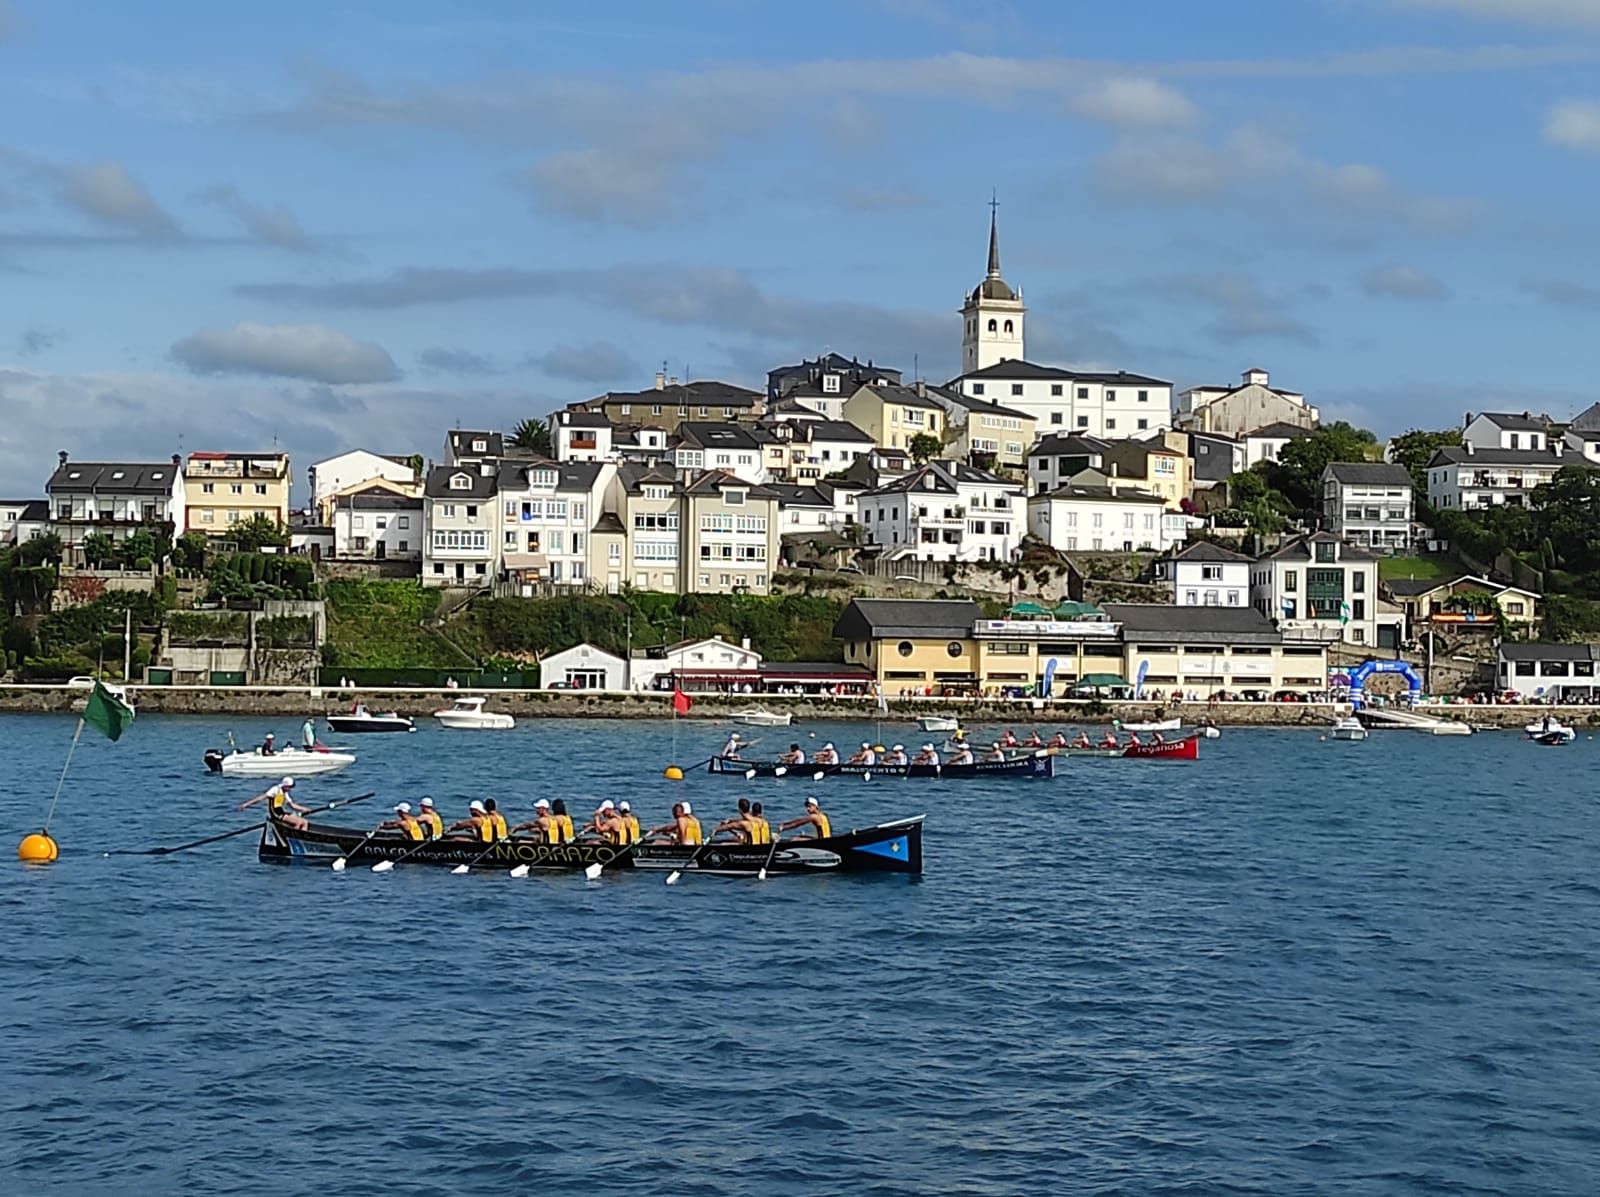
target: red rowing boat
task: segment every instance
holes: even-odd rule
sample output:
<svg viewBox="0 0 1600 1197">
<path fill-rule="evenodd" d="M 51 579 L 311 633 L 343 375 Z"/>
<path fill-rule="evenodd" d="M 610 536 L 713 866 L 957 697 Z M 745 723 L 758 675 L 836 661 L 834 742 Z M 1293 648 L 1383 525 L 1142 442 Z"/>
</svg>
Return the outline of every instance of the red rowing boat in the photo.
<svg viewBox="0 0 1600 1197">
<path fill-rule="evenodd" d="M 1199 736 L 1189 736 L 1178 740 L 1156 743 L 1129 744 L 1122 752 L 1123 758 L 1155 758 L 1193 761 L 1199 758 Z"/>
</svg>

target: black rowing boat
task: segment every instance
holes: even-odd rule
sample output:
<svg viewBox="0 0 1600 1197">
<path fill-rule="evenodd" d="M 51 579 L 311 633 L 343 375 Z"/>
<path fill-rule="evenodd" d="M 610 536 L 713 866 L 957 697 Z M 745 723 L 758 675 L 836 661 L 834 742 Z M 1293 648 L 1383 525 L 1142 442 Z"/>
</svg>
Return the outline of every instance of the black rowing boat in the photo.
<svg viewBox="0 0 1600 1197">
<path fill-rule="evenodd" d="M 770 846 L 715 842 L 700 848 L 647 843 L 627 848 L 588 839 L 567 845 L 549 845 L 527 837 L 512 837 L 495 844 L 485 856 L 483 843 L 462 837 L 448 837 L 420 844 L 398 834 L 370 838 L 365 830 L 314 825 L 301 830 L 273 820 L 263 828 L 258 859 L 268 863 L 328 865 L 343 856 L 352 867 L 405 857 L 405 863 L 452 867 L 477 862 L 474 867 L 486 871 L 526 865 L 531 869 L 578 870 L 596 864 L 610 868 L 655 871 L 677 870 L 735 876 L 754 876 L 764 867 L 768 873 L 885 872 L 922 873 L 922 815 L 817 839 L 797 838 L 778 841 L 775 850 Z"/>
<path fill-rule="evenodd" d="M 825 776 L 860 776 L 865 777 L 949 779 L 992 778 L 1050 778 L 1054 776 L 1054 757 L 1046 750 L 1038 750 L 1034 754 L 997 761 L 979 760 L 969 764 L 916 765 L 853 764 L 821 765 L 813 763 L 786 765 L 776 761 L 748 761 L 737 758 L 718 756 L 711 759 L 707 770 L 714 774 L 765 777 L 792 777 L 810 779 L 819 773 Z"/>
</svg>

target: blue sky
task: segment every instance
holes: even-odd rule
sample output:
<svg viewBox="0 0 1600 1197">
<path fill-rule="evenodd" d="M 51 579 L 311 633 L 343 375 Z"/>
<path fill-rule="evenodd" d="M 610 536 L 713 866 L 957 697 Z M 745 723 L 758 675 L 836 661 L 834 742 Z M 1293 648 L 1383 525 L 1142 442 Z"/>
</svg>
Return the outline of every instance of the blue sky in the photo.
<svg viewBox="0 0 1600 1197">
<path fill-rule="evenodd" d="M 1029 358 L 1217 384 L 1257 365 L 1325 410 L 1389 434 L 1491 406 L 1569 414 L 1592 402 L 1600 305 L 1600 0 L 1136 0 L 861 0 L 789 4 L 739 0 L 572 4 L 508 3 L 131 4 L 0 0 L 0 494 L 36 494 L 61 447 L 81 459 L 285 445 L 303 466 L 347 447 L 436 454 L 447 426 L 502 425 L 605 390 L 647 386 L 656 368 L 758 385 L 767 368 L 828 347 L 946 380 L 958 362 L 960 296 L 982 276 L 990 189 L 998 193 L 1005 276 L 1026 291 Z"/>
</svg>

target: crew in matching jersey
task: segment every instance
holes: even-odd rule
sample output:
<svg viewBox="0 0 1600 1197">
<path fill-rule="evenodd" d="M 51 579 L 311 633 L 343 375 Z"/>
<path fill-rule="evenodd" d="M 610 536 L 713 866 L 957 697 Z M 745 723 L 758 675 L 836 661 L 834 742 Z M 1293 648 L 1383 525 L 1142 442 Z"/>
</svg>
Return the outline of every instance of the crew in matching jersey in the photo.
<svg viewBox="0 0 1600 1197">
<path fill-rule="evenodd" d="M 449 826 L 448 831 L 467 830 L 477 839 L 484 844 L 494 843 L 494 821 L 488 816 L 484 803 L 474 799 L 469 805 L 469 817 Z"/>
<path fill-rule="evenodd" d="M 397 830 L 403 832 L 411 841 L 421 842 L 425 837 L 423 826 L 413 814 L 410 803 L 402 801 L 392 808 L 396 818 L 379 823 L 377 830 Z"/>
<path fill-rule="evenodd" d="M 821 811 L 819 800 L 814 796 L 808 796 L 805 801 L 806 813 L 802 816 L 782 823 L 779 828 L 780 833 L 808 826 L 812 828 L 811 835 L 817 838 L 828 838 L 831 834 L 831 825 L 827 815 Z"/>
<path fill-rule="evenodd" d="M 673 821 L 652 829 L 646 833 L 647 837 L 664 836 L 672 843 L 682 846 L 698 846 L 704 841 L 701 825 L 698 819 L 694 817 L 691 803 L 686 801 L 673 804 Z"/>
<path fill-rule="evenodd" d="M 295 785 L 294 778 L 286 776 L 275 786 L 239 805 L 241 811 L 261 802 L 266 802 L 269 819 L 281 822 L 292 828 L 304 830 L 307 826 L 307 820 L 303 817 L 309 810 L 292 800 L 290 793 Z"/>
<path fill-rule="evenodd" d="M 429 796 L 423 796 L 420 801 L 420 810 L 418 818 L 428 839 L 439 839 L 444 833 L 444 826 L 441 817 L 435 808 L 434 800 Z"/>
<path fill-rule="evenodd" d="M 495 799 L 489 798 L 484 800 L 484 814 L 491 822 L 492 842 L 508 838 L 509 832 L 506 821 L 503 815 L 498 812 Z"/>
</svg>

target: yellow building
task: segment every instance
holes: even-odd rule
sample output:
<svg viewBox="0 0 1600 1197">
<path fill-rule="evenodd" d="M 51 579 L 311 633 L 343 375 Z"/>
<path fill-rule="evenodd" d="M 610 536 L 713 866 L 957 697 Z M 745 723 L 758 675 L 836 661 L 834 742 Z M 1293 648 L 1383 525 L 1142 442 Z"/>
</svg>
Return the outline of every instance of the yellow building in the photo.
<svg viewBox="0 0 1600 1197">
<path fill-rule="evenodd" d="M 953 438 L 945 454 L 988 468 L 1025 469 L 1028 454 L 1036 439 L 1036 418 L 1024 412 L 941 388 L 930 388 L 958 403 L 964 412 L 952 412 L 952 416 L 964 416 L 964 420 L 954 421 Z"/>
<path fill-rule="evenodd" d="M 190 453 L 183 469 L 186 519 L 185 530 L 226 538 L 234 526 L 261 514 L 280 526 L 287 526 L 289 516 L 290 462 L 286 454 Z"/>
<path fill-rule="evenodd" d="M 946 428 L 946 413 L 940 405 L 911 387 L 881 384 L 861 386 L 843 405 L 843 419 L 873 438 L 873 444 L 883 448 L 907 450 L 915 436 L 926 434 L 943 441 Z"/>
<path fill-rule="evenodd" d="M 866 666 L 887 697 L 940 692 L 944 689 L 970 691 L 977 683 L 977 644 L 972 633 L 982 611 L 975 602 L 960 600 L 907 600 L 858 598 L 851 601 L 834 627 L 834 636 L 843 642 L 845 663 Z"/>
<path fill-rule="evenodd" d="M 1162 439 L 1108 442 L 1103 452 L 1103 470 L 1111 476 L 1113 489 L 1132 487 L 1161 498 L 1171 510 L 1179 509 L 1184 500 L 1191 498 L 1193 490 L 1193 461 L 1188 455 L 1186 439 L 1182 434 L 1167 433 Z M 1166 444 L 1166 438 L 1173 438 L 1174 444 Z"/>
</svg>

